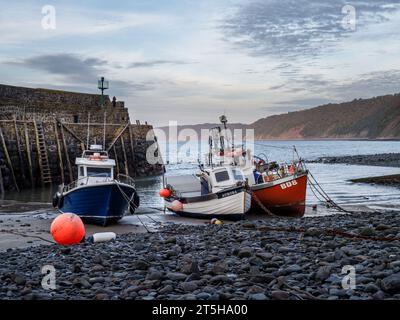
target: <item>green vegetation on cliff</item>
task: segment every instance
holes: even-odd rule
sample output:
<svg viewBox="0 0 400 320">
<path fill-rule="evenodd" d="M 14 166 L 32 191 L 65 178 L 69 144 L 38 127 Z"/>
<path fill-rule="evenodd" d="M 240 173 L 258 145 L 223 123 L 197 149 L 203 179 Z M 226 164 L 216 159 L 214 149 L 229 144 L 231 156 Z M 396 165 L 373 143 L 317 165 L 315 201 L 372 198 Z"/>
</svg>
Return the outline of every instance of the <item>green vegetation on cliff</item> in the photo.
<svg viewBox="0 0 400 320">
<path fill-rule="evenodd" d="M 400 94 L 375 97 L 370 99 L 356 99 L 352 101 L 338 104 L 329 104 L 305 110 L 272 116 L 258 120 L 249 126 L 255 129 L 256 138 L 261 139 L 307 139 L 330 138 L 349 138 L 372 139 L 381 139 L 400 138 Z"/>
</svg>

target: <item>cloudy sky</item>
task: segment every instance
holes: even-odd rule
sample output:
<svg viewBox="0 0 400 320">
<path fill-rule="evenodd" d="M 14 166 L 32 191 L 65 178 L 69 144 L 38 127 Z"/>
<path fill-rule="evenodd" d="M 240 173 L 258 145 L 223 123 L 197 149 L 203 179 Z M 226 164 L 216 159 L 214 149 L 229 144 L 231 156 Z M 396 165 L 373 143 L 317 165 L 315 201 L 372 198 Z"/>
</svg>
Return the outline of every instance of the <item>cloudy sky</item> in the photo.
<svg viewBox="0 0 400 320">
<path fill-rule="evenodd" d="M 333 0 L 178 0 L 86 1 L 0 1 L 0 83 L 33 87 L 44 87 L 97 93 L 97 79 L 104 75 L 110 82 L 110 95 L 126 101 L 133 119 L 147 120 L 156 125 L 165 125 L 170 120 L 176 120 L 181 124 L 215 122 L 218 115 L 225 112 L 231 122 L 250 123 L 261 117 L 316 106 L 323 103 L 344 101 L 400 92 L 400 1 L 369 0 L 355 1 Z M 50 25 L 45 5 L 55 6 L 55 29 L 42 27 Z"/>
</svg>

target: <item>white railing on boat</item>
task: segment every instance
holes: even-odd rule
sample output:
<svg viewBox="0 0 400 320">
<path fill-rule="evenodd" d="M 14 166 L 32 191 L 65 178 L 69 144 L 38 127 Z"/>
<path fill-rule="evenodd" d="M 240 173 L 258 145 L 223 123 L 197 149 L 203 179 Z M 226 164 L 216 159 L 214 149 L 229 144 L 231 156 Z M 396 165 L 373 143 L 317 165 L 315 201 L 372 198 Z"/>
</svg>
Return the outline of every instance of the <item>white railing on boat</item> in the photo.
<svg viewBox="0 0 400 320">
<path fill-rule="evenodd" d="M 107 182 L 111 182 L 113 181 L 129 185 L 133 187 L 135 187 L 135 183 L 134 179 L 129 176 L 122 174 L 117 174 L 117 178 L 115 179 L 110 178 L 112 177 L 104 177 L 103 174 L 97 174 L 85 177 L 76 180 L 68 184 L 69 185 L 62 186 L 62 192 L 65 193 L 75 188 L 89 184 L 88 183 L 90 178 L 100 177 L 104 179 L 96 181 L 91 181 L 90 184 L 94 184 Z"/>
</svg>

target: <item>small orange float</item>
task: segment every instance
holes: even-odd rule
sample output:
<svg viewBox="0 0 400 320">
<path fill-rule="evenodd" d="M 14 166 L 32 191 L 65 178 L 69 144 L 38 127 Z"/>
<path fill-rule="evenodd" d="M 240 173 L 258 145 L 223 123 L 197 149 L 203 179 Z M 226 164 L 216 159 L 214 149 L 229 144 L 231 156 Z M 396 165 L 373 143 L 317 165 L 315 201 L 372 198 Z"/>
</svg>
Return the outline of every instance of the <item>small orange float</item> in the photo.
<svg viewBox="0 0 400 320">
<path fill-rule="evenodd" d="M 171 192 L 168 188 L 164 188 L 159 191 L 159 195 L 164 198 L 167 198 L 171 196 Z"/>
</svg>

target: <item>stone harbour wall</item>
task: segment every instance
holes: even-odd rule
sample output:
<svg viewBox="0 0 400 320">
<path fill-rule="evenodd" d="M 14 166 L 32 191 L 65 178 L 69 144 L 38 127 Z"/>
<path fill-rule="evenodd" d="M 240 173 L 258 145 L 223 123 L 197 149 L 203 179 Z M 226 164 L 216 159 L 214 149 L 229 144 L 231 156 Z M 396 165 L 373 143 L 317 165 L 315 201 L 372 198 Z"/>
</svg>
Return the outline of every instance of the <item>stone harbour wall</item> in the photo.
<svg viewBox="0 0 400 320">
<path fill-rule="evenodd" d="M 0 121 L 0 128 L 4 138 L 5 149 L 0 139 L 0 167 L 1 173 L 0 182 L 5 190 L 18 189 L 41 186 L 43 173 L 39 164 L 40 155 L 38 151 L 37 139 L 33 121 Z M 115 174 L 123 174 L 133 177 L 159 175 L 163 173 L 163 166 L 161 157 L 159 164 L 149 164 L 146 158 L 146 152 L 149 146 L 157 142 L 153 139 L 146 141 L 146 136 L 152 129 L 151 125 L 125 124 L 121 125 L 107 125 L 106 130 L 106 141 L 105 146 L 109 151 L 109 156 L 116 160 Z M 42 123 L 45 142 L 52 182 L 58 184 L 63 183 L 67 184 L 77 179 L 77 168 L 75 164 L 75 158 L 80 156 L 87 144 L 87 125 L 79 124 L 66 124 L 54 121 Z M 89 144 L 103 144 L 103 126 L 93 124 L 90 128 L 90 137 Z M 124 131 L 111 147 L 112 143 L 122 130 Z M 6 152 L 8 153 L 10 161 L 7 160 Z"/>
<path fill-rule="evenodd" d="M 137 122 L 131 125 L 128 111 L 123 102 L 119 101 L 111 102 L 107 95 L 103 106 L 99 106 L 100 96 L 98 95 L 42 89 L 35 89 L 0 85 L 0 191 L 43 186 L 46 168 L 40 165 L 43 155 L 40 151 L 40 145 L 43 141 L 48 160 L 48 166 L 52 183 L 69 183 L 75 180 L 77 176 L 77 169 L 75 165 L 75 158 L 80 156 L 83 150 L 92 144 L 104 145 L 110 157 L 116 160 L 115 173 L 125 174 L 133 177 L 157 175 L 162 174 L 164 169 L 161 158 L 158 164 L 150 164 L 146 158 L 146 152 L 149 146 L 154 144 L 157 151 L 158 145 L 152 133 L 153 126 Z M 43 139 L 40 138 L 41 127 L 43 131 Z M 150 140 L 145 140 L 149 132 Z"/>
<path fill-rule="evenodd" d="M 45 106 L 60 107 L 70 106 L 71 107 L 77 106 L 84 107 L 100 107 L 100 95 L 94 94 L 56 90 L 39 88 L 32 88 L 22 87 L 0 84 L 0 105 L 8 105 L 12 104 L 23 105 L 33 105 L 45 107 Z M 107 94 L 104 101 L 106 105 L 112 104 Z"/>
</svg>

